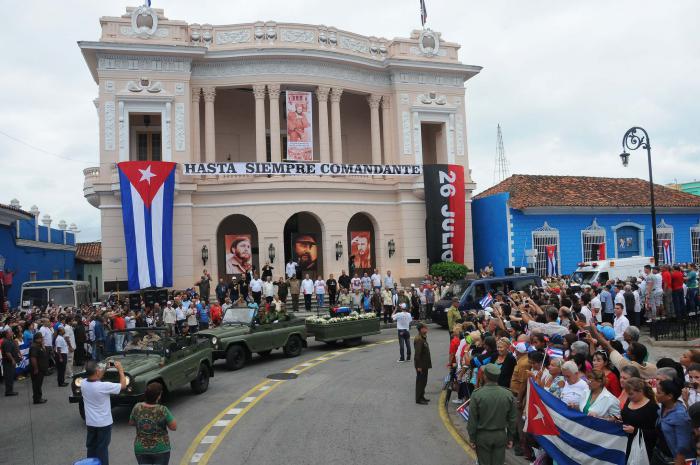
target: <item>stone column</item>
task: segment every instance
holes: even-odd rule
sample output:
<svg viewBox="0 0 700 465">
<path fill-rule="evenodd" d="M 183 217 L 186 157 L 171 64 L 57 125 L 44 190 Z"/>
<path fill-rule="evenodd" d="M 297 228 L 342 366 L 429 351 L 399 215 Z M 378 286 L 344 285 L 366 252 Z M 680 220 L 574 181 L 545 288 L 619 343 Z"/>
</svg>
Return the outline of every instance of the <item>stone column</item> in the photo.
<svg viewBox="0 0 700 465">
<path fill-rule="evenodd" d="M 341 128 L 340 105 L 340 100 L 343 92 L 343 88 L 332 88 L 330 97 L 331 101 L 332 136 L 332 159 L 333 163 L 342 164 L 342 147 Z"/>
<path fill-rule="evenodd" d="M 264 108 L 266 89 L 266 85 L 253 85 L 253 91 L 255 99 L 255 119 L 256 161 L 261 163 L 266 162 L 266 138 L 265 115 L 265 108 Z"/>
<path fill-rule="evenodd" d="M 192 150 L 191 161 L 196 162 L 201 162 L 200 119 L 200 107 L 201 87 L 191 87 L 192 107 L 191 117 L 192 133 Z"/>
<path fill-rule="evenodd" d="M 320 159 L 321 163 L 330 163 L 330 157 L 329 127 L 328 114 L 328 98 L 331 88 L 319 86 L 316 91 L 317 101 L 318 99 L 319 119 L 319 133 Z"/>
<path fill-rule="evenodd" d="M 214 109 L 215 93 L 215 87 L 204 87 L 203 91 L 205 106 L 205 159 L 207 163 L 213 163 L 216 161 L 215 148 L 215 113 Z"/>
<path fill-rule="evenodd" d="M 392 142 L 394 135 L 391 123 L 391 97 L 386 95 L 382 97 L 381 105 L 382 107 L 382 135 L 383 139 L 384 163 L 388 164 L 396 162 L 394 156 L 392 149 Z"/>
<path fill-rule="evenodd" d="M 381 142 L 379 116 L 379 106 L 381 99 L 381 95 L 371 94 L 367 98 L 370 108 L 371 138 L 371 144 L 372 164 L 378 165 L 381 164 L 382 159 L 381 154 Z"/>
<path fill-rule="evenodd" d="M 271 84 L 266 87 L 268 87 L 269 101 L 270 123 L 271 162 L 282 162 L 280 128 L 279 104 L 280 88 L 280 84 Z"/>
</svg>

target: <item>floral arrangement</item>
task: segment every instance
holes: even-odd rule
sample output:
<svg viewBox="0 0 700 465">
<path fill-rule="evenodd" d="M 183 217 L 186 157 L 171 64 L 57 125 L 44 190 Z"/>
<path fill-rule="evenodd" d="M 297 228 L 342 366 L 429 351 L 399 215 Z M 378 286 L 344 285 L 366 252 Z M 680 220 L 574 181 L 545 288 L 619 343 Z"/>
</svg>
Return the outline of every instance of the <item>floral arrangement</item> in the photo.
<svg viewBox="0 0 700 465">
<path fill-rule="evenodd" d="M 353 311 L 347 316 L 342 317 L 318 316 L 310 316 L 305 319 L 306 323 L 313 325 L 327 325 L 346 322 L 353 321 L 373 319 L 378 319 L 375 313 L 367 312 L 369 313 L 360 313 Z"/>
</svg>

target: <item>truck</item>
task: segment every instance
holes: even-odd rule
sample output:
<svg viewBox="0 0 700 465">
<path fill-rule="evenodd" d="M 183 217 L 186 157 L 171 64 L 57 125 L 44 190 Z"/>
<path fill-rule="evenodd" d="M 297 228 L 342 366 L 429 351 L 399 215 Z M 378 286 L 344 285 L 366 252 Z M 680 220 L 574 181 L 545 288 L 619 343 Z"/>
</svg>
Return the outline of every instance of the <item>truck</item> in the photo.
<svg viewBox="0 0 700 465">
<path fill-rule="evenodd" d="M 654 257 L 635 256 L 626 258 L 599 260 L 579 263 L 577 268 L 571 277 L 570 284 L 574 286 L 591 285 L 595 283 L 604 284 L 611 280 L 626 280 L 631 277 L 636 278 L 642 275 L 645 265 L 649 265 L 654 266 Z"/>
<path fill-rule="evenodd" d="M 305 321 L 292 315 L 272 322 L 259 323 L 256 311 L 246 307 L 228 308 L 221 325 L 215 328 L 200 331 L 196 334 L 209 338 L 213 347 L 213 360 L 224 359 L 226 367 L 231 370 L 238 370 L 242 368 L 251 360 L 254 353 L 266 358 L 274 350 L 281 348 L 287 357 L 296 357 L 302 353 L 303 348 L 307 346 Z"/>
</svg>

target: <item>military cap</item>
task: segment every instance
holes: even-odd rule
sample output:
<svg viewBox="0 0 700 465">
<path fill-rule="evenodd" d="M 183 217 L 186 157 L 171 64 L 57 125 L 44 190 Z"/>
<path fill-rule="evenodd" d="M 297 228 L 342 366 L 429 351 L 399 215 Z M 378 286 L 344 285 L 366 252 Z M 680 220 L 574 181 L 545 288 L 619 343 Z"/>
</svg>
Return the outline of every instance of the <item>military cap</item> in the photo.
<svg viewBox="0 0 700 465">
<path fill-rule="evenodd" d="M 498 365 L 491 363 L 488 364 L 484 366 L 484 373 L 487 378 L 493 381 L 496 381 L 499 377 L 501 373 L 501 369 Z"/>
</svg>

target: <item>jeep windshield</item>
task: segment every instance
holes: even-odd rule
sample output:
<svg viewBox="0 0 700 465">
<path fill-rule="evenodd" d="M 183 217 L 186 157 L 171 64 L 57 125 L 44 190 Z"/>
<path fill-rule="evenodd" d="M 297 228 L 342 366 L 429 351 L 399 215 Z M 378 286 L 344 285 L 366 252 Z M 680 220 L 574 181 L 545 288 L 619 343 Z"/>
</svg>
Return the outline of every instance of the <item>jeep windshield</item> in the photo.
<svg viewBox="0 0 700 465">
<path fill-rule="evenodd" d="M 224 315 L 222 322 L 223 324 L 238 325 L 250 325 L 254 315 L 254 310 L 246 307 L 236 307 L 227 309 Z"/>
<path fill-rule="evenodd" d="M 113 331 L 108 334 L 105 343 L 105 347 L 107 354 L 111 355 L 118 354 L 141 353 L 162 355 L 167 337 L 164 329 L 146 328 L 139 328 L 122 331 Z"/>
<path fill-rule="evenodd" d="M 577 271 L 572 274 L 571 281 L 578 284 L 590 284 L 594 282 L 596 277 L 597 273 L 596 271 Z"/>
</svg>

